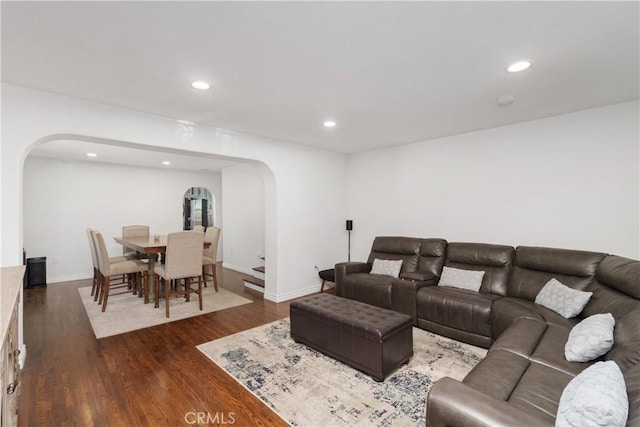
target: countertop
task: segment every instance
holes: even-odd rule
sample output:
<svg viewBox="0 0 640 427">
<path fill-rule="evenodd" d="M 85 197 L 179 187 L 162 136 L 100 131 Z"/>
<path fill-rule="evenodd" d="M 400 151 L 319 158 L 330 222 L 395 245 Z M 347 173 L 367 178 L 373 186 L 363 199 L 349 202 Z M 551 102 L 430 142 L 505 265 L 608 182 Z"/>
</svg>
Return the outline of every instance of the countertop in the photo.
<svg viewBox="0 0 640 427">
<path fill-rule="evenodd" d="M 24 276 L 26 267 L 22 264 L 21 266 L 5 267 L 0 268 L 1 272 L 0 281 L 0 323 L 1 341 L 4 340 L 9 324 L 15 303 L 19 295 L 22 284 L 22 280 Z"/>
</svg>

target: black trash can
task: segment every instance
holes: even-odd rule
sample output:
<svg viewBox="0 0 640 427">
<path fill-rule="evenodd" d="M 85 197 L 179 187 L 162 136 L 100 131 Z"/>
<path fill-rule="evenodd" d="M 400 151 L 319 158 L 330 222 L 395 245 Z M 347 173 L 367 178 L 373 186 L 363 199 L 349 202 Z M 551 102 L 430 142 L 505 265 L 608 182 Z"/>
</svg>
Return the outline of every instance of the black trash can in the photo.
<svg viewBox="0 0 640 427">
<path fill-rule="evenodd" d="M 27 289 L 43 287 L 46 287 L 46 257 L 38 257 L 34 258 L 28 258 L 27 261 L 26 275 Z"/>
</svg>

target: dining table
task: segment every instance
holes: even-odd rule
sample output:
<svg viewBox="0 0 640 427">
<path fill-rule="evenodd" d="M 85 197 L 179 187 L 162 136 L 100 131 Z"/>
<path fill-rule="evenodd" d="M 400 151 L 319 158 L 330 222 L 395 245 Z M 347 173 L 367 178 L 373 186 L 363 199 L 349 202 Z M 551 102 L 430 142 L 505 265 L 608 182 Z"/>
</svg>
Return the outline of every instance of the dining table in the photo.
<svg viewBox="0 0 640 427">
<path fill-rule="evenodd" d="M 148 279 L 148 293 L 151 295 L 145 295 L 145 303 L 148 303 L 148 297 L 153 295 L 155 282 L 154 267 L 159 255 L 166 253 L 167 241 L 167 235 L 152 235 L 154 236 L 134 237 L 114 237 L 115 241 L 127 248 L 134 250 L 139 253 L 143 253 L 148 255 L 149 274 Z M 211 246 L 211 242 L 204 241 L 203 249 L 209 248 Z M 158 304 L 156 303 L 155 307 L 158 308 Z"/>
</svg>

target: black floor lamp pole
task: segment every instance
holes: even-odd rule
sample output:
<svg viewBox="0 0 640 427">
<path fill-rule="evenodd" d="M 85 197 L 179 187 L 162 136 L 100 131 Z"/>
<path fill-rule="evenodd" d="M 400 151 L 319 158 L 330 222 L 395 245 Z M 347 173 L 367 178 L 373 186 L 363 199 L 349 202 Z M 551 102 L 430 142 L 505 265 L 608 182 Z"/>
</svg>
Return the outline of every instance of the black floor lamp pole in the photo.
<svg viewBox="0 0 640 427">
<path fill-rule="evenodd" d="M 353 221 L 351 220 L 346 220 L 346 229 L 348 232 L 348 262 L 350 262 L 350 234 L 353 228 Z"/>
</svg>

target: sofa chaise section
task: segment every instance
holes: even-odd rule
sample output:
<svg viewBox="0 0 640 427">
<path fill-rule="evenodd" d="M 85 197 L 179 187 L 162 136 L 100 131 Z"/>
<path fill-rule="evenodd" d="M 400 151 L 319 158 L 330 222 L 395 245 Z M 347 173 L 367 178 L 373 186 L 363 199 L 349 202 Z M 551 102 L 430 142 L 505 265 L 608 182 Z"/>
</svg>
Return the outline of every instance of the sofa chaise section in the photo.
<svg viewBox="0 0 640 427">
<path fill-rule="evenodd" d="M 596 361 L 615 361 L 623 374 L 629 402 L 628 427 L 640 425 L 640 261 L 588 252 L 523 247 L 517 249 L 515 264 L 509 284 L 509 297 L 498 300 L 493 307 L 493 319 L 498 327 L 493 331 L 499 334 L 486 357 L 460 382 L 447 378 L 436 383 L 428 393 L 427 426 L 508 425 L 554 426 L 560 398 L 568 383 Z M 614 345 L 605 355 L 587 362 L 570 362 L 566 360 L 564 350 L 571 328 L 582 318 L 601 313 L 611 313 L 616 321 L 614 332 Z M 578 319 L 566 319 L 530 301 L 551 276 L 570 286 L 594 293 Z M 508 302 L 504 307 L 499 306 L 502 301 Z"/>
</svg>

